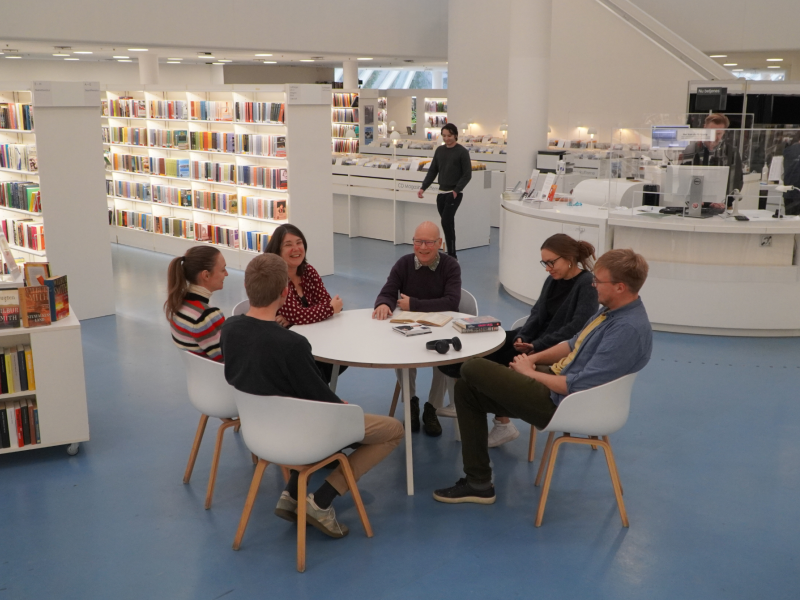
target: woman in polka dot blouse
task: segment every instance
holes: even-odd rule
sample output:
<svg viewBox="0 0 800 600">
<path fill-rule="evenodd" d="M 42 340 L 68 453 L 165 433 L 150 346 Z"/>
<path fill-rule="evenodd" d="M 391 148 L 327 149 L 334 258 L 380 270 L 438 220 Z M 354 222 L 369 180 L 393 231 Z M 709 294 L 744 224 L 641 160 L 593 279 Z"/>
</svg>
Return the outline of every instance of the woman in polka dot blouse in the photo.
<svg viewBox="0 0 800 600">
<path fill-rule="evenodd" d="M 326 289 L 322 280 L 317 271 L 306 261 L 306 238 L 296 225 L 285 224 L 275 228 L 265 252 L 280 255 L 288 265 L 289 284 L 289 293 L 283 306 L 278 312 L 278 322 L 285 327 L 315 323 L 327 319 L 341 311 L 343 306 L 342 300 L 338 295 L 332 298 Z M 325 378 L 330 381 L 332 364 L 317 362 Z M 342 366 L 340 372 L 347 368 Z"/>
</svg>

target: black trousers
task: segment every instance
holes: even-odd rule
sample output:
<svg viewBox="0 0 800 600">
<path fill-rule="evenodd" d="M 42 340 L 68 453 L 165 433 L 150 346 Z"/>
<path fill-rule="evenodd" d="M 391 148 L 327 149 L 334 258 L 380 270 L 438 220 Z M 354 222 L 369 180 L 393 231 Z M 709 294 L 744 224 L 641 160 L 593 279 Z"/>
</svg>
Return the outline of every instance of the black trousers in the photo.
<svg viewBox="0 0 800 600">
<path fill-rule="evenodd" d="M 456 257 L 455 214 L 463 198 L 463 192 L 454 197 L 452 191 L 448 192 L 437 194 L 437 208 L 441 219 L 441 223 L 445 239 L 447 253 L 451 256 Z"/>
</svg>

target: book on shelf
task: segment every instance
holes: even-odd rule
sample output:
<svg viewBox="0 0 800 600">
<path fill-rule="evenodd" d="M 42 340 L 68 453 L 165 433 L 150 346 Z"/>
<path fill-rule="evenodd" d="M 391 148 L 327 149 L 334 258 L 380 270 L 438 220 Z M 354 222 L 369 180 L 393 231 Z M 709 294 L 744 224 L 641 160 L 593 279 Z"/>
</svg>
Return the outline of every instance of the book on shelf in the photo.
<svg viewBox="0 0 800 600">
<path fill-rule="evenodd" d="M 462 333 L 496 331 L 501 325 L 500 320 L 490 316 L 477 316 L 473 317 L 468 317 L 458 318 L 453 320 L 453 327 Z"/>
<path fill-rule="evenodd" d="M 0 129 L 6 129 L 32 131 L 34 127 L 33 122 L 33 108 L 31 104 L 15 103 L 0 103 Z"/>
<path fill-rule="evenodd" d="M 408 311 L 401 311 L 393 316 L 390 321 L 392 323 L 418 323 L 431 326 L 441 327 L 451 321 L 453 317 L 439 313 L 412 312 Z"/>
<path fill-rule="evenodd" d="M 257 123 L 266 123 L 283 124 L 285 120 L 285 104 L 277 102 L 236 102 L 234 106 L 234 114 L 236 122 Z"/>
<path fill-rule="evenodd" d="M 19 289 L 0 289 L 0 329 L 20 327 L 20 312 Z"/>
<path fill-rule="evenodd" d="M 207 190 L 194 190 L 192 195 L 195 209 L 206 210 L 237 215 L 238 213 L 238 203 L 237 194 L 226 193 Z"/>
<path fill-rule="evenodd" d="M 50 312 L 49 289 L 47 286 L 27 286 L 20 289 L 20 310 L 23 326 L 28 327 L 46 326 L 51 324 Z"/>
<path fill-rule="evenodd" d="M 52 276 L 48 262 L 36 262 L 30 261 L 25 263 L 24 268 L 24 276 L 26 285 L 31 285 L 29 286 L 37 285 L 39 277 L 48 278 Z"/>
<path fill-rule="evenodd" d="M 41 212 L 41 201 L 40 190 L 38 182 L 26 181 L 5 181 L 0 183 L 0 206 L 10 208 L 32 212 Z"/>
<path fill-rule="evenodd" d="M 38 251 L 46 251 L 44 231 L 44 227 L 42 223 L 31 218 L 15 219 L 4 219 L 0 218 L 0 227 L 4 236 L 14 244 L 20 247 Z"/>
<path fill-rule="evenodd" d="M 205 241 L 214 244 L 237 249 L 240 248 L 239 239 L 239 230 L 235 228 L 230 228 L 208 223 L 195 223 L 195 236 L 198 241 Z"/>
<path fill-rule="evenodd" d="M 36 161 L 36 146 L 27 144 L 0 144 L 0 168 L 24 171 L 29 171 L 29 156 L 33 156 L 35 165 Z"/>
<path fill-rule="evenodd" d="M 257 187 L 266 189 L 283 190 L 287 190 L 288 184 L 287 169 L 246 165 L 235 166 L 235 180 L 239 185 Z"/>
<path fill-rule="evenodd" d="M 55 322 L 69 316 L 69 302 L 67 276 L 63 275 L 64 276 L 45 278 L 41 276 L 36 277 L 39 284 L 47 287 L 49 291 L 49 301 L 51 322 Z"/>
<path fill-rule="evenodd" d="M 31 445 L 41 444 L 41 439 L 38 414 L 38 405 L 34 397 L 10 401 L 0 401 L 0 449 L 16 449 Z"/>
<path fill-rule="evenodd" d="M 242 231 L 241 245 L 242 244 L 241 249 L 257 252 L 266 252 L 266 248 L 271 237 L 270 233 L 257 231 Z"/>
<path fill-rule="evenodd" d="M 407 337 L 432 333 L 432 330 L 429 326 L 414 322 L 395 326 L 391 329 Z"/>
</svg>

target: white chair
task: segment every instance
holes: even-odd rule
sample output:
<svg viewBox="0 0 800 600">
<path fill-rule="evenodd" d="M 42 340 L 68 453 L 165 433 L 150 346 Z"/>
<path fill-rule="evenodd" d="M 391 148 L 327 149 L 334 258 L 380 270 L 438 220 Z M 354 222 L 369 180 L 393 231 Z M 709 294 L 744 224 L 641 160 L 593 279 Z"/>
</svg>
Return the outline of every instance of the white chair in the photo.
<svg viewBox="0 0 800 600">
<path fill-rule="evenodd" d="M 249 450 L 259 458 L 233 545 L 233 550 L 239 550 L 265 468 L 270 463 L 299 472 L 298 484 L 297 571 L 305 571 L 306 503 L 308 476 L 333 461 L 339 461 L 367 536 L 372 537 L 373 533 L 347 457 L 340 449 L 363 440 L 365 433 L 363 410 L 357 405 L 329 403 L 274 396 L 257 396 L 233 390 L 241 421 L 243 439 Z"/>
<path fill-rule="evenodd" d="M 629 413 L 632 388 L 638 373 L 633 373 L 603 385 L 569 395 L 561 402 L 549 424 L 540 431 L 549 433 L 540 468 L 535 481 L 538 487 L 546 464 L 547 470 L 535 522 L 536 528 L 541 525 L 558 450 L 561 444 L 572 443 L 603 447 L 623 526 L 628 528 L 629 524 L 622 496 L 622 489 L 608 436 L 617 431 L 626 423 Z M 559 438 L 553 441 L 554 432 L 565 432 Z M 573 437 L 575 433 L 586 437 Z"/>
<path fill-rule="evenodd" d="M 250 309 L 250 305 L 249 300 L 243 300 L 234 306 L 232 313 L 232 316 L 242 315 L 246 313 Z"/>
<path fill-rule="evenodd" d="M 191 402 L 201 415 L 183 481 L 189 483 L 199 449 L 209 417 L 219 418 L 223 421 L 218 429 L 205 502 L 205 508 L 209 510 L 212 501 L 220 453 L 225 429 L 239 426 L 238 413 L 233 397 L 233 389 L 227 384 L 224 374 L 224 365 L 187 351 L 181 351 L 186 373 L 188 394 Z"/>
<path fill-rule="evenodd" d="M 475 316 L 479 314 L 477 299 L 469 292 L 462 288 L 460 301 L 459 303 L 458 312 Z M 446 377 L 447 392 L 450 399 L 450 405 L 454 408 L 447 413 L 436 413 L 440 416 L 451 418 L 455 418 L 454 401 L 454 391 L 455 379 L 450 377 Z M 396 385 L 393 396 L 389 416 L 394 416 L 397 404 L 400 394 L 400 385 L 398 381 Z M 455 439 L 460 441 L 460 436 L 457 421 L 455 423 Z"/>
</svg>

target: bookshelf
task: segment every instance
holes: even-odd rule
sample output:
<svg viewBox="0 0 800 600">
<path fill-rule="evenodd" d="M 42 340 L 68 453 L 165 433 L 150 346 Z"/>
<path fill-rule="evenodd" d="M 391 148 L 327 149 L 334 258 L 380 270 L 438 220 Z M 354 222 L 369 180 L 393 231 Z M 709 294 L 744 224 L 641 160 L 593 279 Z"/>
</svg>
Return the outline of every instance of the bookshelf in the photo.
<svg viewBox="0 0 800 600">
<path fill-rule="evenodd" d="M 0 169 L 0 221 L 5 225 L 14 257 L 22 261 L 50 262 L 52 273 L 69 277 L 70 304 L 78 307 L 84 319 L 115 313 L 110 250 L 103 233 L 106 218 L 101 207 L 103 192 L 102 147 L 97 135 L 86 135 L 99 127 L 99 84 L 91 82 L 55 82 L 39 81 L 18 83 L 0 82 L 0 125 L 12 125 L 7 129 L 0 128 L 0 145 L 26 149 L 24 157 L 16 154 L 17 164 Z M 26 124 L 19 119 L 6 124 L 10 105 L 27 105 L 33 121 Z M 39 194 L 12 202 L 2 196 L 14 187 L 25 187 L 25 181 L 29 191 L 39 187 Z"/>
<path fill-rule="evenodd" d="M 438 140 L 442 126 L 448 123 L 447 116 L 447 97 L 425 97 L 423 103 L 424 117 L 423 138 L 430 140 Z M 419 113 L 419 106 L 417 110 Z"/>
<path fill-rule="evenodd" d="M 331 124 L 332 150 L 336 152 L 351 153 L 358 152 L 362 141 L 359 117 L 360 113 L 359 99 L 361 91 L 353 91 L 337 90 L 332 93 L 331 110 Z M 355 137 L 347 137 L 347 131 L 355 132 Z"/>
<path fill-rule="evenodd" d="M 40 437 L 40 443 L 25 445 L 20 448 L 0 448 L 0 455 L 16 452 L 61 445 L 69 445 L 67 453 L 76 454 L 80 443 L 89 440 L 89 429 L 80 324 L 71 306 L 71 315 L 48 326 L 31 328 L 20 327 L 0 330 L 0 347 L 7 348 L 16 345 L 30 345 L 35 376 L 35 389 L 11 394 L 0 394 L 0 404 L 24 398 L 33 398 L 37 402 Z"/>
<path fill-rule="evenodd" d="M 332 206 L 329 187 L 318 175 L 329 168 L 329 138 L 324 129 L 330 125 L 330 85 L 220 85 L 201 90 L 177 87 L 142 86 L 141 90 L 121 91 L 110 86 L 103 92 L 103 142 L 106 149 L 106 194 L 111 241 L 174 255 L 182 255 L 190 245 L 202 242 L 218 245 L 230 267 L 244 269 L 278 225 L 289 222 L 298 226 L 310 241 L 309 258 L 321 274 L 333 273 Z"/>
</svg>

